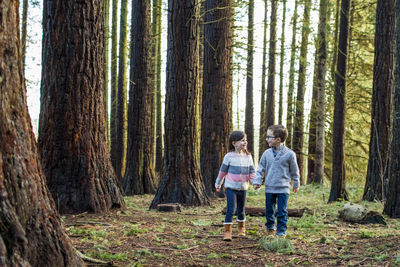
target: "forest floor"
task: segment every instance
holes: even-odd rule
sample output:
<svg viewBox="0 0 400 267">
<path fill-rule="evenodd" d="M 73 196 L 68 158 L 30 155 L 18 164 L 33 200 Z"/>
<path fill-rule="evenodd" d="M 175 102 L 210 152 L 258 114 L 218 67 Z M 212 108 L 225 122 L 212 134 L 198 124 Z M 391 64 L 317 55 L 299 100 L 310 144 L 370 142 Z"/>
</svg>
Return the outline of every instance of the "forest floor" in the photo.
<svg viewBox="0 0 400 267">
<path fill-rule="evenodd" d="M 400 220 L 385 218 L 387 225 L 373 224 L 354 224 L 342 221 L 338 216 L 338 210 L 345 204 L 341 202 L 327 204 L 329 188 L 322 186 L 308 185 L 301 188 L 299 193 L 290 195 L 288 208 L 309 208 L 301 218 L 289 217 L 286 240 L 266 235 L 264 229 L 265 217 L 247 216 L 246 237 L 236 237 L 238 224 L 234 223 L 233 242 L 222 242 L 222 223 L 224 219 L 222 211 L 225 206 L 225 199 L 213 199 L 211 205 L 206 207 L 184 207 L 181 212 L 160 212 L 148 209 L 154 195 L 126 197 L 127 210 L 123 211 L 113 211 L 107 214 L 91 214 L 67 215 L 62 217 L 67 232 L 77 250 L 88 256 L 108 263 L 108 266 L 292 266 L 296 265 L 305 266 L 400 266 Z M 361 202 L 362 188 L 348 188 L 352 202 L 357 203 L 381 213 L 384 204 L 377 202 Z M 247 207 L 264 207 L 264 192 L 262 187 L 259 191 L 248 190 Z M 100 266 L 105 264 L 87 262 L 88 266 Z"/>
</svg>

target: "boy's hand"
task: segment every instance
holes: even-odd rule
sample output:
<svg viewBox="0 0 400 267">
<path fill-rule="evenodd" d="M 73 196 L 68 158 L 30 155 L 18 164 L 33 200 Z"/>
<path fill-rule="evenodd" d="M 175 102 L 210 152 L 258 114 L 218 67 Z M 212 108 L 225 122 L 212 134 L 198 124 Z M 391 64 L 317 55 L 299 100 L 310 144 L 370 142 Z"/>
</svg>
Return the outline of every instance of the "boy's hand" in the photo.
<svg viewBox="0 0 400 267">
<path fill-rule="evenodd" d="M 299 188 L 293 188 L 293 192 L 296 193 L 299 191 Z"/>
<path fill-rule="evenodd" d="M 260 188 L 260 185 L 256 184 L 252 186 L 254 187 L 253 188 L 256 190 Z"/>
</svg>

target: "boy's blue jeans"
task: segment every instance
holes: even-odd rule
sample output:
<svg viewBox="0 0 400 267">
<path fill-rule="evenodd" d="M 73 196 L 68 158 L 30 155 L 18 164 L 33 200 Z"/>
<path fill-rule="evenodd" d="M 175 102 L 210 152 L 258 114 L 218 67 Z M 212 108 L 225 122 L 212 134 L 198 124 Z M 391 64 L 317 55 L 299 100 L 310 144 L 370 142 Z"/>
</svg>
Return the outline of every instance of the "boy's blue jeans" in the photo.
<svg viewBox="0 0 400 267">
<path fill-rule="evenodd" d="M 275 230 L 275 211 L 277 205 L 277 210 L 276 214 L 277 220 L 277 235 L 282 235 L 286 233 L 288 216 L 287 207 L 288 199 L 290 194 L 282 193 L 277 194 L 273 193 L 265 193 L 266 219 L 266 228 L 269 230 Z"/>
<path fill-rule="evenodd" d="M 241 222 L 245 221 L 245 209 L 246 195 L 247 191 L 243 190 L 235 190 L 228 188 L 226 189 L 227 205 L 227 209 L 224 224 L 232 224 L 233 215 L 236 205 L 237 215 L 237 222 Z"/>
</svg>

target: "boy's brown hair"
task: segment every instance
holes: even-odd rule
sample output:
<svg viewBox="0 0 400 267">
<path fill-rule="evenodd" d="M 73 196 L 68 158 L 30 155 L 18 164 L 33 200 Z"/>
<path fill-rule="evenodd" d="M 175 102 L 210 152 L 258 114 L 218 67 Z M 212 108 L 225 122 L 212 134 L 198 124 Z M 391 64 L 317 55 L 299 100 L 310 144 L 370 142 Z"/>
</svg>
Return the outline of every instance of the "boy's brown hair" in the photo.
<svg viewBox="0 0 400 267">
<path fill-rule="evenodd" d="M 288 132 L 285 126 L 281 125 L 272 125 L 268 127 L 268 130 L 272 131 L 273 135 L 276 137 L 280 137 L 282 143 L 283 142 L 286 140 L 286 139 L 288 135 Z"/>
</svg>

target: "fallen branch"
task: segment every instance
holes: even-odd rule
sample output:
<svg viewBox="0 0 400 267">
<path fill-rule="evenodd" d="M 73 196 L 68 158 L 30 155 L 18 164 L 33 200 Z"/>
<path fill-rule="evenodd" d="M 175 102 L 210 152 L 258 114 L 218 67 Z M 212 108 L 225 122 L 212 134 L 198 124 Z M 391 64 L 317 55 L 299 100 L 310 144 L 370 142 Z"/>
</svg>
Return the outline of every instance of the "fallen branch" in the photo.
<svg viewBox="0 0 400 267">
<path fill-rule="evenodd" d="M 93 263 L 100 264 L 108 266 L 112 266 L 114 265 L 110 262 L 108 262 L 92 258 L 80 252 L 79 250 L 75 249 L 76 252 L 78 256 L 82 258 L 85 261 Z"/>
</svg>

